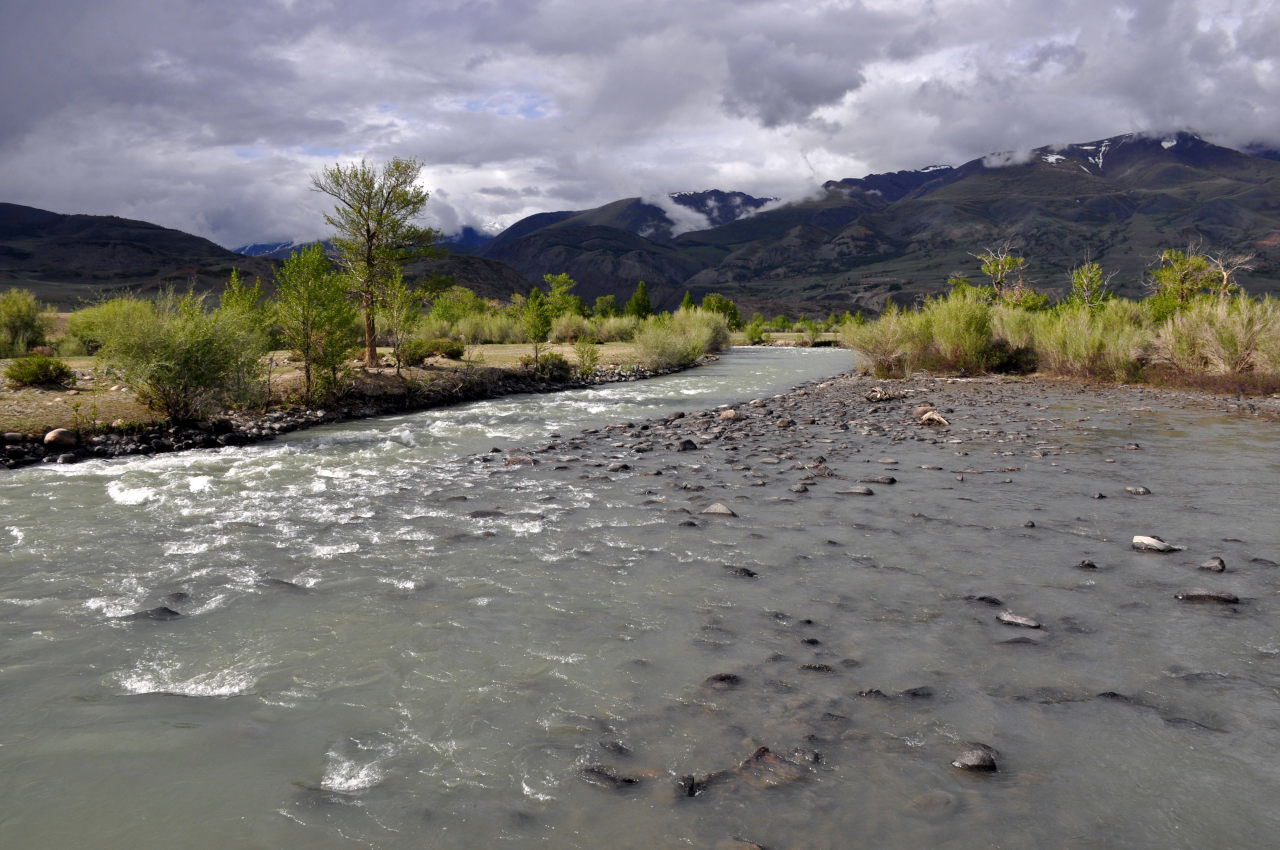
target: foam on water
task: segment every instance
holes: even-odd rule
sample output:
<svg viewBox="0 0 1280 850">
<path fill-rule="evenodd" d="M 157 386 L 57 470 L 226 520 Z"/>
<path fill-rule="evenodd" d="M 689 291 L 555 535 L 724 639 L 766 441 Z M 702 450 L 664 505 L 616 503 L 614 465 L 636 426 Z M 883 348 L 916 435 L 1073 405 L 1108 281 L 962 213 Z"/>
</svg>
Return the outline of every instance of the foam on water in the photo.
<svg viewBox="0 0 1280 850">
<path fill-rule="evenodd" d="M 154 652 L 130 670 L 117 673 L 114 678 L 126 694 L 167 694 L 194 697 L 223 698 L 250 694 L 256 683 L 256 679 L 251 669 L 234 667 L 184 676 L 181 665 L 170 656 L 161 652 Z"/>
</svg>

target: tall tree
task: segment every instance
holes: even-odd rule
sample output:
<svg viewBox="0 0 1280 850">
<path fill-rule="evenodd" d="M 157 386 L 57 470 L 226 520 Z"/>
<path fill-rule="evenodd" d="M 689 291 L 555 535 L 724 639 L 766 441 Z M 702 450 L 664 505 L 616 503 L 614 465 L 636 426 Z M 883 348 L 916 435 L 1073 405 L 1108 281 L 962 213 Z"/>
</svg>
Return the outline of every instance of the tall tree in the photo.
<svg viewBox="0 0 1280 850">
<path fill-rule="evenodd" d="M 633 316 L 643 320 L 653 313 L 645 281 L 640 280 L 635 291 L 624 308 L 624 315 Z"/>
<path fill-rule="evenodd" d="M 366 367 L 377 366 L 375 314 L 383 292 L 392 278 L 392 272 L 408 260 L 438 253 L 433 244 L 437 233 L 413 224 L 428 200 L 428 192 L 415 185 L 424 165 L 419 160 L 394 158 L 379 171 L 363 161 L 347 166 L 337 164 L 312 177 L 312 188 L 335 199 L 337 203 L 332 214 L 324 214 L 325 221 L 336 230 L 332 241 L 339 254 L 339 262 L 364 315 Z"/>
</svg>

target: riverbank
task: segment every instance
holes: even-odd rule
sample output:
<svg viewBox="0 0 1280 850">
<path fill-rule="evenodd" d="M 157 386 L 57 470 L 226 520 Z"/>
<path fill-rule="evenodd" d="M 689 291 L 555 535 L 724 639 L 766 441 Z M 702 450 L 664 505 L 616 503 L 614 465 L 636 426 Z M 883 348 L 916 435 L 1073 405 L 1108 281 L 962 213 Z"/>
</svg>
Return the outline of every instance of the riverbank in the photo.
<svg viewBox="0 0 1280 850">
<path fill-rule="evenodd" d="M 15 469 L 39 463 L 73 463 L 94 458 L 107 458 L 248 445 L 272 440 L 283 434 L 320 425 L 433 408 L 523 393 L 547 393 L 620 382 L 636 381 L 682 370 L 650 370 L 640 366 L 599 368 L 589 376 L 572 375 L 562 379 L 540 376 L 525 369 L 483 366 L 463 368 L 426 365 L 397 374 L 391 369 L 361 370 L 354 376 L 351 388 L 338 400 L 323 407 L 283 404 L 250 413 L 230 412 L 213 420 L 180 426 L 140 422 L 119 422 L 81 437 L 79 420 L 89 417 L 85 402 L 93 397 L 62 391 L 49 392 L 47 420 L 64 422 L 33 429 L 0 431 L 0 467 Z M 716 355 L 706 355 L 687 369 L 716 359 Z"/>
</svg>

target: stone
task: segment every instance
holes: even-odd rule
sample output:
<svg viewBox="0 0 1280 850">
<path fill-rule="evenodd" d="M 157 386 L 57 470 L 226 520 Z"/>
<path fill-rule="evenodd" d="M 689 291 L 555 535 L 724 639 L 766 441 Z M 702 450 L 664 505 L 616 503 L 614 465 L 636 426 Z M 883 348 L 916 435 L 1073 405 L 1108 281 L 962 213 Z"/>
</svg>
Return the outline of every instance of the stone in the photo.
<svg viewBox="0 0 1280 850">
<path fill-rule="evenodd" d="M 1237 604 L 1240 600 L 1236 595 L 1222 591 L 1218 591 L 1202 588 L 1191 588 L 1178 592 L 1174 597 L 1179 600 L 1189 602 L 1203 602 L 1225 604 Z"/>
<path fill-rule="evenodd" d="M 43 441 L 46 448 L 55 449 L 72 449 L 77 447 L 79 443 L 79 438 L 76 432 L 62 428 L 57 428 L 48 432 L 44 437 Z"/>
<path fill-rule="evenodd" d="M 1142 551 L 1150 551 L 1164 553 L 1183 550 L 1187 547 L 1170 544 L 1158 537 L 1153 535 L 1135 535 L 1132 539 L 1132 548 Z"/>
<path fill-rule="evenodd" d="M 1146 486 L 1130 486 L 1125 488 L 1126 493 L 1137 496 L 1148 495 L 1152 492 Z"/>
<path fill-rule="evenodd" d="M 870 496 L 874 494 L 874 492 L 871 488 L 863 486 L 856 486 L 836 491 L 837 494 L 844 495 L 857 495 Z"/>
<path fill-rule="evenodd" d="M 739 516 L 731 509 L 722 503 L 714 503 L 700 512 L 704 515 L 731 517 Z"/>
<path fill-rule="evenodd" d="M 684 439 L 678 446 L 677 451 L 683 452 L 686 451 L 696 451 L 699 447 L 692 439 Z"/>
<path fill-rule="evenodd" d="M 1093 561 L 1088 559 L 1084 559 L 1076 565 L 1079 569 L 1096 570 L 1098 565 Z"/>
<path fill-rule="evenodd" d="M 622 790 L 637 785 L 642 781 L 641 777 L 622 774 L 615 769 L 607 765 L 598 764 L 581 767 L 578 775 L 585 781 L 596 786 L 613 790 Z"/>
<path fill-rule="evenodd" d="M 1199 569 L 1220 573 L 1225 571 L 1225 561 L 1220 557 L 1216 556 L 1199 565 Z"/>
<path fill-rule="evenodd" d="M 624 462 L 613 462 L 608 465 L 607 471 L 612 472 L 626 471 L 631 469 L 630 465 Z"/>
<path fill-rule="evenodd" d="M 731 408 L 721 412 L 718 418 L 722 421 L 734 421 L 740 419 L 742 415 L 735 409 Z"/>
<path fill-rule="evenodd" d="M 1042 628 L 1042 625 L 1037 621 L 1031 618 L 1015 614 L 1008 609 L 997 614 L 997 620 L 1001 623 L 1007 625 L 1036 629 Z"/>
<path fill-rule="evenodd" d="M 972 748 L 963 751 L 951 762 L 952 766 L 962 770 L 978 772 L 996 772 L 998 767 L 995 757 L 995 751 L 986 745 L 976 744 Z"/>
<path fill-rule="evenodd" d="M 949 422 L 935 410 L 930 410 L 919 417 L 919 422 L 923 425 L 927 425 L 944 427 L 949 426 Z"/>
<path fill-rule="evenodd" d="M 155 608 L 127 615 L 121 619 L 132 621 L 147 620 L 162 621 L 167 621 L 182 618 L 182 614 L 166 606 L 160 606 Z"/>
</svg>

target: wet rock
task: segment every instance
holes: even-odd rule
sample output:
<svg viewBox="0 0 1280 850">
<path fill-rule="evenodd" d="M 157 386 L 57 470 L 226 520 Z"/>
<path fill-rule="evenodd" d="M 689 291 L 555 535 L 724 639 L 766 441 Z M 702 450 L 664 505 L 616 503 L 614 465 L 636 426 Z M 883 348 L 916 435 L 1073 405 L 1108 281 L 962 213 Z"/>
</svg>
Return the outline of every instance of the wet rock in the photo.
<svg viewBox="0 0 1280 850">
<path fill-rule="evenodd" d="M 708 677 L 704 680 L 703 685 L 711 690 L 722 691 L 733 689 L 739 687 L 743 682 L 742 678 L 738 674 L 732 673 L 718 673 Z"/>
<path fill-rule="evenodd" d="M 1125 488 L 1125 492 L 1137 496 L 1148 495 L 1152 492 L 1146 486 L 1130 486 Z"/>
<path fill-rule="evenodd" d="M 930 820 L 937 820 L 952 816 L 959 808 L 959 802 L 957 796 L 940 789 L 915 796 L 909 803 L 907 809 L 908 814 Z"/>
<path fill-rule="evenodd" d="M 978 772 L 995 772 L 999 769 L 996 760 L 996 751 L 988 745 L 977 743 L 970 743 L 970 748 L 963 751 L 951 762 L 952 766 L 962 770 Z"/>
<path fill-rule="evenodd" d="M 474 519 L 485 519 L 496 518 L 505 516 L 504 512 L 497 510 L 476 510 L 468 513 L 467 517 Z"/>
<path fill-rule="evenodd" d="M 903 698 L 915 700 L 924 699 L 931 699 L 935 694 L 934 690 L 928 686 L 921 686 L 913 688 L 907 689 L 901 692 L 896 696 Z"/>
<path fill-rule="evenodd" d="M 177 619 L 183 617 L 182 614 L 166 606 L 161 606 L 151 609 L 134 613 L 120 618 L 127 621 L 140 621 L 144 620 L 159 621 L 168 621 Z"/>
<path fill-rule="evenodd" d="M 699 447 L 692 439 L 683 439 L 677 447 L 677 451 L 683 452 L 688 451 L 696 451 Z"/>
<path fill-rule="evenodd" d="M 828 674 L 836 672 L 834 668 L 827 664 L 821 663 L 805 663 L 800 666 L 800 670 L 808 672 L 824 673 Z"/>
<path fill-rule="evenodd" d="M 521 455 L 512 455 L 504 459 L 504 466 L 536 465 L 538 461 L 532 457 Z"/>
<path fill-rule="evenodd" d="M 874 484 L 891 485 L 895 484 L 897 480 L 892 476 L 869 476 L 858 479 L 860 483 L 869 484 Z"/>
<path fill-rule="evenodd" d="M 265 577 L 257 581 L 257 586 L 271 589 L 303 594 L 310 593 L 310 589 L 304 586 L 288 581 L 269 577 Z"/>
<path fill-rule="evenodd" d="M 1132 539 L 1132 547 L 1137 550 L 1164 553 L 1184 550 L 1187 547 L 1170 544 L 1158 537 L 1153 535 L 1135 535 Z"/>
<path fill-rule="evenodd" d="M 607 470 L 609 472 L 614 472 L 627 471 L 631 469 L 630 465 L 624 462 L 613 462 L 608 465 Z"/>
<path fill-rule="evenodd" d="M 949 422 L 940 414 L 935 410 L 929 410 L 918 417 L 918 421 L 923 425 L 939 427 L 945 427 L 949 426 Z"/>
<path fill-rule="evenodd" d="M 803 493 L 808 492 L 808 487 L 804 484 L 794 484 L 789 489 L 790 492 L 799 493 Z"/>
<path fill-rule="evenodd" d="M 983 595 L 968 594 L 963 598 L 967 601 L 971 601 L 983 603 L 990 605 L 997 606 L 1003 605 L 1003 602 L 998 598 L 992 595 L 981 594 Z"/>
<path fill-rule="evenodd" d="M 863 486 L 856 486 L 838 490 L 835 492 L 840 495 L 856 495 L 869 496 L 874 495 L 874 491 L 871 488 Z"/>
<path fill-rule="evenodd" d="M 1043 627 L 1039 622 L 1031 618 L 1015 614 L 1008 609 L 997 614 L 997 620 L 1001 623 L 1006 625 L 1022 627 L 1033 629 L 1039 629 Z"/>
<path fill-rule="evenodd" d="M 1236 604 L 1240 601 L 1236 595 L 1223 591 L 1218 591 L 1202 588 L 1191 588 L 1175 593 L 1175 598 L 1182 601 L 1200 603 Z"/>
<path fill-rule="evenodd" d="M 698 777 L 692 774 L 681 776 L 676 783 L 677 791 L 680 796 L 691 798 L 699 796 L 715 785 L 722 783 L 731 776 L 730 771 L 719 771 L 702 777 Z"/>
<path fill-rule="evenodd" d="M 1084 559 L 1076 565 L 1079 569 L 1094 570 L 1098 568 L 1096 563 L 1089 559 Z"/>
<path fill-rule="evenodd" d="M 734 771 L 735 775 L 745 780 L 747 784 L 760 788 L 770 788 L 777 787 L 803 779 L 807 772 L 805 767 L 770 751 L 767 747 L 762 746 L 740 764 Z"/>
<path fill-rule="evenodd" d="M 746 578 L 756 578 L 758 573 L 746 567 L 735 567 L 729 569 L 730 575 Z"/>
<path fill-rule="evenodd" d="M 636 786 L 642 782 L 643 777 L 636 775 L 629 775 L 621 773 L 611 766 L 600 764 L 583 766 L 578 772 L 579 777 L 588 783 L 611 790 L 623 790 Z"/>
<path fill-rule="evenodd" d="M 735 421 L 741 418 L 741 414 L 735 409 L 731 408 L 721 412 L 719 415 L 719 419 L 726 422 Z"/>
<path fill-rule="evenodd" d="M 738 515 L 731 509 L 722 503 L 714 503 L 700 512 L 704 515 L 727 517 L 737 517 Z"/>
<path fill-rule="evenodd" d="M 1225 562 L 1221 557 L 1215 556 L 1200 565 L 1198 569 L 1221 573 L 1225 571 Z"/>
<path fill-rule="evenodd" d="M 1035 528 L 1036 526 L 1035 521 L 1028 520 L 1022 525 L 1026 528 Z"/>
</svg>

